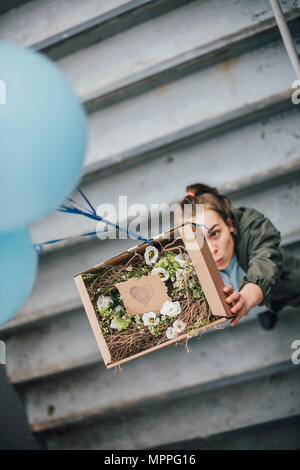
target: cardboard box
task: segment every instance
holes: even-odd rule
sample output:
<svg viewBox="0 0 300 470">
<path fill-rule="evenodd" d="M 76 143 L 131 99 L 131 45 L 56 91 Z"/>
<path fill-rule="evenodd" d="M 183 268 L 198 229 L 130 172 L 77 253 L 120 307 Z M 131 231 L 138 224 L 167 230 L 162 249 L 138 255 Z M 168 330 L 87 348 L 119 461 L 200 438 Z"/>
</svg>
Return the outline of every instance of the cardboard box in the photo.
<svg viewBox="0 0 300 470">
<path fill-rule="evenodd" d="M 165 233 L 159 235 L 153 239 L 154 242 L 158 241 L 164 245 L 175 239 L 182 241 L 191 260 L 199 281 L 212 314 L 221 318 L 198 329 L 198 334 L 206 329 L 214 327 L 223 323 L 233 316 L 230 309 L 231 305 L 227 304 L 225 294 L 223 290 L 224 284 L 210 251 L 201 229 L 189 221 Z M 74 276 L 74 279 L 87 315 L 105 364 L 108 369 L 126 362 L 153 351 L 172 344 L 189 339 L 187 332 L 174 338 L 118 361 L 113 362 L 93 305 L 83 279 L 82 274 L 99 272 L 104 266 L 118 264 L 125 262 L 131 257 L 134 250 L 139 253 L 144 253 L 149 243 L 142 242 L 104 262 Z M 144 306 L 144 312 L 157 311 L 168 297 L 164 284 L 159 275 L 150 275 L 139 279 L 135 278 L 116 284 L 120 292 L 128 314 L 134 314 L 137 310 L 142 313 L 141 305 Z"/>
</svg>

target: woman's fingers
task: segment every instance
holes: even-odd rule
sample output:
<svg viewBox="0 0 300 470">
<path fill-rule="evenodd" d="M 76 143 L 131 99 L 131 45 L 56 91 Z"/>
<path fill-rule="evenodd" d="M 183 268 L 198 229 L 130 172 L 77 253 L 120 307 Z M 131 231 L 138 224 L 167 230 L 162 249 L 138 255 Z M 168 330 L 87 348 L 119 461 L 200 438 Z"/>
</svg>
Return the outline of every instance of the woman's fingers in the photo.
<svg viewBox="0 0 300 470">
<path fill-rule="evenodd" d="M 238 292 L 233 292 L 233 293 L 229 295 L 226 299 L 227 302 L 229 303 L 233 302 L 237 302 L 240 298 L 240 293 Z"/>
<path fill-rule="evenodd" d="M 243 308 L 244 304 L 240 299 L 231 309 L 231 312 L 235 314 L 235 313 L 239 313 L 239 311 Z"/>
<path fill-rule="evenodd" d="M 241 317 L 239 315 L 233 319 L 230 323 L 230 326 L 235 326 L 237 324 Z"/>
<path fill-rule="evenodd" d="M 232 285 L 225 285 L 223 289 L 223 290 L 226 294 L 230 295 L 234 290 Z"/>
<path fill-rule="evenodd" d="M 226 300 L 228 304 L 232 303 L 233 305 L 231 308 L 231 312 L 237 316 L 230 322 L 230 326 L 235 326 L 241 318 L 241 317 L 245 315 L 244 310 L 244 301 L 242 297 L 241 296 L 240 292 L 236 292 L 231 285 L 228 285 L 224 286 L 223 290 L 227 295 Z"/>
<path fill-rule="evenodd" d="M 229 285 L 225 285 L 227 286 L 224 286 L 223 290 L 225 293 L 226 297 L 226 301 L 229 303 L 231 303 L 231 300 L 228 300 L 229 296 L 231 296 L 232 295 L 234 291 L 233 286 Z"/>
</svg>

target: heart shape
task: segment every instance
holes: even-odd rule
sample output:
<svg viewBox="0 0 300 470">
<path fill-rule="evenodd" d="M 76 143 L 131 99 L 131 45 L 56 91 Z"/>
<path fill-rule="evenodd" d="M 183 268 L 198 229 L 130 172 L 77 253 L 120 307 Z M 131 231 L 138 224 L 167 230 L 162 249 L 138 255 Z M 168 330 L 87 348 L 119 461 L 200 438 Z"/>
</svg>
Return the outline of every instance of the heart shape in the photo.
<svg viewBox="0 0 300 470">
<path fill-rule="evenodd" d="M 142 287 L 136 286 L 130 288 L 130 295 L 136 300 L 141 303 L 145 305 L 147 304 L 154 294 L 155 290 L 152 285 L 148 284 L 147 286 L 147 284 Z"/>
</svg>

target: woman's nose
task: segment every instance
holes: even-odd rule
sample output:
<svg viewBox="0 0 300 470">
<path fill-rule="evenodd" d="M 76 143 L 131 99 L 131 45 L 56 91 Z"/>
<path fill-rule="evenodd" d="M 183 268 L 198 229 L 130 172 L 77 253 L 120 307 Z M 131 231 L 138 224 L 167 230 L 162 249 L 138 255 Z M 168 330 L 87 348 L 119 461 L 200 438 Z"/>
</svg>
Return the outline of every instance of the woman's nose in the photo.
<svg viewBox="0 0 300 470">
<path fill-rule="evenodd" d="M 208 241 L 208 243 L 211 253 L 215 255 L 217 252 L 218 251 L 217 246 L 216 244 L 210 241 Z"/>
<path fill-rule="evenodd" d="M 214 255 L 217 254 L 217 250 L 218 251 L 216 246 L 215 245 L 212 249 L 212 252 Z"/>
</svg>

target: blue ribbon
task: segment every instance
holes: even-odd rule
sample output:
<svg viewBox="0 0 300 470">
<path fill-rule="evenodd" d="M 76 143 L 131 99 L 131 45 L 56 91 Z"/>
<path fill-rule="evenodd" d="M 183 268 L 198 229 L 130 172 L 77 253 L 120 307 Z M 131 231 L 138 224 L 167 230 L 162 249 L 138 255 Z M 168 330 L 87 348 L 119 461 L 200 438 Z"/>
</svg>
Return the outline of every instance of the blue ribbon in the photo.
<svg viewBox="0 0 300 470">
<path fill-rule="evenodd" d="M 61 238 L 49 241 L 34 244 L 35 247 L 39 249 L 38 253 L 40 257 L 41 256 L 44 254 L 43 245 L 47 245 L 57 243 L 66 240 L 75 238 L 76 237 L 73 236 L 69 237 Z M 107 232 L 108 230 L 109 229 L 104 229 L 106 230 L 91 232 L 83 234 L 82 234 L 78 237 L 84 237 L 86 236 L 95 235 L 99 233 Z"/>
<path fill-rule="evenodd" d="M 146 242 L 154 247 L 154 243 L 152 242 L 153 238 L 149 240 L 135 233 L 121 227 L 117 224 L 115 224 L 102 217 L 97 215 L 96 210 L 83 192 L 78 186 L 77 189 L 89 207 L 87 208 L 78 203 L 69 197 L 66 199 L 72 203 L 71 205 L 61 204 L 57 211 L 85 216 L 94 220 L 103 221 L 109 225 L 114 227 L 121 231 L 125 231 L 127 234 L 137 238 L 142 241 Z M 60 242 L 75 237 L 67 237 L 63 238 L 52 240 L 46 242 L 33 244 L 38 252 L 39 256 L 42 256 L 44 253 L 43 246 Z M 86 233 L 81 235 L 82 237 L 91 235 L 95 235 L 98 233 L 108 232 L 108 229 L 104 229 L 106 230 Z M 83 208 L 83 210 L 79 208 Z"/>
<path fill-rule="evenodd" d="M 137 238 L 149 244 L 154 245 L 152 242 L 153 238 L 149 240 L 135 233 L 121 227 L 117 224 L 115 224 L 102 217 L 97 215 L 96 211 L 88 199 L 84 194 L 82 190 L 78 186 L 78 190 L 84 199 L 87 203 L 91 209 L 82 210 L 77 208 L 76 205 L 79 206 L 72 198 L 66 198 L 71 202 L 75 205 L 75 206 L 67 206 L 63 203 L 57 210 L 61 212 L 83 215 L 94 220 L 102 221 L 113 227 L 117 228 L 119 230 L 126 232 L 127 234 Z"/>
<path fill-rule="evenodd" d="M 142 241 L 146 242 L 154 247 L 154 243 L 152 242 L 153 238 L 149 239 L 149 240 L 135 233 L 121 227 L 117 224 L 115 224 L 107 220 L 102 217 L 97 215 L 96 210 L 83 192 L 78 186 L 77 189 L 90 208 L 86 208 L 69 197 L 67 199 L 73 204 L 71 205 L 61 204 L 57 211 L 85 216 L 94 220 L 102 221 L 113 227 L 117 228 L 118 230 L 125 231 L 127 234 L 135 237 Z M 41 256 L 44 254 L 43 245 L 47 245 L 57 243 L 65 240 L 75 238 L 73 237 L 67 237 L 34 244 L 34 245 L 38 252 L 39 256 Z M 105 230 L 86 233 L 79 236 L 83 237 L 93 235 L 109 231 L 106 228 Z M 194 225 L 203 226 L 211 233 L 210 229 L 203 224 L 194 223 Z M 83 209 L 79 209 L 80 206 Z"/>
</svg>

